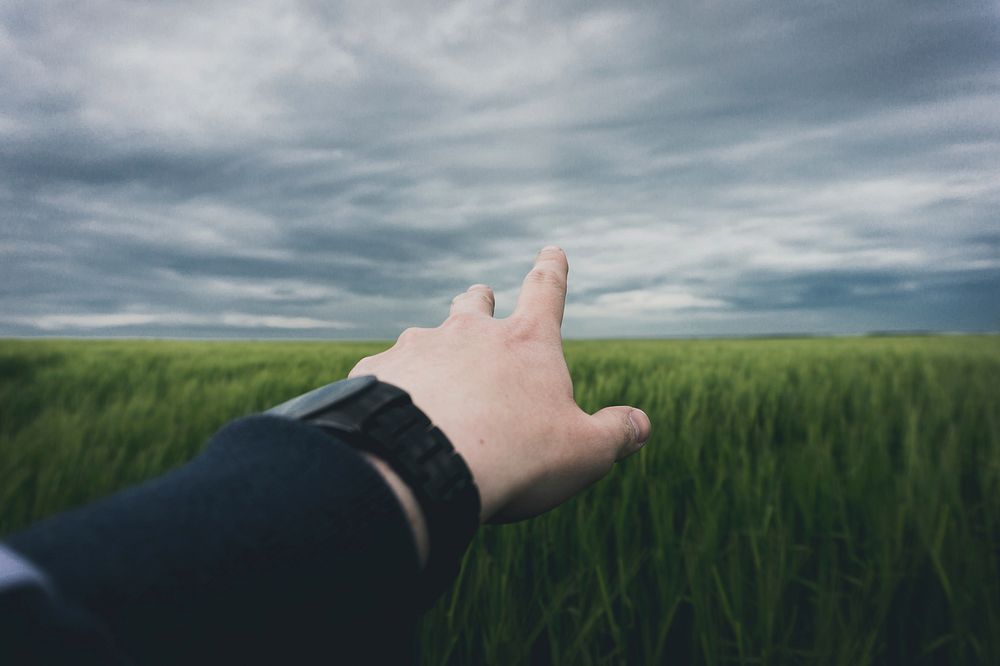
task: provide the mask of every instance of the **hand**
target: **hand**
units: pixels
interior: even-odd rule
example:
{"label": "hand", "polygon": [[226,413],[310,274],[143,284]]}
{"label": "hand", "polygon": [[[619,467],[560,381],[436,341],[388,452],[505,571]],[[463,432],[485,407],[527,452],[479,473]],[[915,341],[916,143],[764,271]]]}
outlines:
{"label": "hand", "polygon": [[392,348],[361,360],[348,376],[374,375],[409,392],[415,404],[447,435],[473,472],[482,500],[481,522],[509,522],[533,516],[553,508],[608,473],[614,463],[637,451],[649,437],[651,424],[644,412],[627,406],[609,407],[589,416],[574,401],[572,383],[562,351],[560,330],[565,304],[568,266],[564,251],[549,246],[540,252],[531,271],[526,275],[514,314],[505,319],[494,319],[494,293],[486,285],[474,285],[453,300],[450,315],[437,329],[409,328],[402,333]]}

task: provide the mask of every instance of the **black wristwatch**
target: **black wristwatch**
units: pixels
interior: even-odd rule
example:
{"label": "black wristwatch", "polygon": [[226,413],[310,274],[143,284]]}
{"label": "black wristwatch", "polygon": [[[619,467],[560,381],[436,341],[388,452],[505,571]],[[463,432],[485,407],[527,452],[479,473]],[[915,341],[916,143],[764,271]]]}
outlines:
{"label": "black wristwatch", "polygon": [[369,452],[385,461],[411,489],[423,511],[429,535],[429,555],[424,577],[425,591],[432,599],[456,576],[460,559],[479,525],[480,496],[468,466],[447,438],[412,401],[405,391],[370,375],[335,382],[306,393],[270,409],[264,413],[304,421],[332,433],[357,449]]}

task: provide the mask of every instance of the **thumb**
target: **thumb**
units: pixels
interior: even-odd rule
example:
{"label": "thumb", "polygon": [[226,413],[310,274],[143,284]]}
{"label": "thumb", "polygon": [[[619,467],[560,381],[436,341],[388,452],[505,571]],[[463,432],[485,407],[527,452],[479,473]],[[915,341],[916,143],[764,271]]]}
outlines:
{"label": "thumb", "polygon": [[649,417],[641,410],[628,406],[613,406],[602,409],[590,417],[597,425],[606,444],[611,447],[615,453],[615,460],[619,461],[639,450],[648,439],[651,432],[651,423]]}

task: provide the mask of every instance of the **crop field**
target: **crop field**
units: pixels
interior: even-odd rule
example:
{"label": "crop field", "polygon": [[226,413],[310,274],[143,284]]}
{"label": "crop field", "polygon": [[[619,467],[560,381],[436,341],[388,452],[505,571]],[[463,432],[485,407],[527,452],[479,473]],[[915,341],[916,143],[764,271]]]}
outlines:
{"label": "crop field", "polygon": [[[642,452],[617,466],[611,476],[553,512],[529,522],[481,529],[465,560],[458,581],[422,621],[420,647],[422,664],[553,664],[1000,663],[1000,337],[950,337],[663,341],[582,341],[565,343],[578,401],[588,411],[610,404],[634,404],[649,413],[655,433]],[[190,459],[221,424],[345,375],[358,358],[386,347],[378,343],[329,343],[0,340],[0,536],[50,514],[153,476]]]}

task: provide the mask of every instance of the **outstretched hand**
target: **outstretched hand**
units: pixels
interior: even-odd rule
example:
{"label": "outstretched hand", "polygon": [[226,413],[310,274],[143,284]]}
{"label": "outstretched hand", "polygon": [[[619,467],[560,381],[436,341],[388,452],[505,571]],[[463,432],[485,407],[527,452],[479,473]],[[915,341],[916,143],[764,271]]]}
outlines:
{"label": "outstretched hand", "polygon": [[560,331],[567,288],[568,261],[562,250],[551,246],[542,250],[525,278],[515,311],[506,319],[494,319],[495,298],[491,287],[476,284],[453,299],[450,314],[438,328],[407,328],[389,350],[360,360],[349,376],[372,374],[409,392],[414,402],[448,436],[471,470],[479,488],[482,503],[481,522],[509,522],[531,517],[553,508],[608,473],[614,463],[637,451],[649,437],[651,426],[648,416],[639,409],[625,406],[608,407],[588,416],[574,401],[572,383],[562,350]]}

